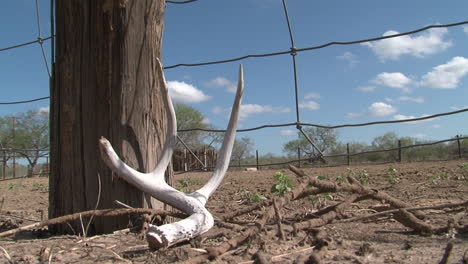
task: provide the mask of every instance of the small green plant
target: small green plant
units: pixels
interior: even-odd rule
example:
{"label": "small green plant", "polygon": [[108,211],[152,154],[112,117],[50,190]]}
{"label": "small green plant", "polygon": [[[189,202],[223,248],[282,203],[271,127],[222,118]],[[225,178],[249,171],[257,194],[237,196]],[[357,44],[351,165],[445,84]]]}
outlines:
{"label": "small green plant", "polygon": [[320,175],[316,177],[317,179],[322,180],[329,180],[330,177],[327,175]]}
{"label": "small green plant", "polygon": [[359,180],[361,183],[362,184],[367,184],[369,181],[369,174],[366,168],[362,169],[359,173]]}
{"label": "small green plant", "polygon": [[32,187],[33,187],[32,191],[47,192],[49,191],[49,189],[47,185],[46,184],[38,183],[33,183]]}
{"label": "small green plant", "polygon": [[432,176],[428,176],[428,180],[434,185],[438,185],[439,183],[440,177],[439,177],[435,175],[430,175]]}
{"label": "small green plant", "polygon": [[397,175],[398,172],[395,166],[391,164],[387,170],[387,175],[386,177],[389,183],[393,185],[399,182],[399,179]]}
{"label": "small green plant", "polygon": [[258,193],[252,194],[248,191],[244,189],[239,192],[241,199],[241,201],[245,203],[245,202],[249,203],[250,202],[260,202],[266,200],[268,200],[268,198]]}
{"label": "small green plant", "polygon": [[336,178],[336,181],[341,183],[344,182],[346,181],[344,180],[346,180],[344,176],[340,175],[339,174]]}
{"label": "small green plant", "polygon": [[177,181],[176,189],[180,191],[188,193],[193,191],[191,187],[189,186],[193,185],[197,185],[201,183],[200,181],[196,179],[184,178]]}
{"label": "small green plant", "polygon": [[448,180],[449,176],[447,172],[441,172],[439,176],[439,178],[444,180]]}
{"label": "small green plant", "polygon": [[26,185],[21,183],[14,183],[16,184],[11,183],[9,184],[7,189],[10,190],[19,189],[17,188],[22,188],[26,187]]}
{"label": "small green plant", "polygon": [[457,179],[460,180],[468,179],[468,163],[463,163],[457,166],[462,170],[462,174],[457,175]]}
{"label": "small green plant", "polygon": [[290,178],[282,172],[276,172],[274,176],[277,182],[274,184],[273,184],[271,189],[271,193],[277,193],[281,196],[282,196],[286,193],[291,191],[293,187],[292,186]]}
{"label": "small green plant", "polygon": [[334,196],[330,193],[321,193],[323,194],[319,194],[319,196],[328,200],[334,200]]}
{"label": "small green plant", "polygon": [[254,194],[250,196],[250,200],[254,202],[260,202],[266,200],[268,200],[268,198],[260,194]]}

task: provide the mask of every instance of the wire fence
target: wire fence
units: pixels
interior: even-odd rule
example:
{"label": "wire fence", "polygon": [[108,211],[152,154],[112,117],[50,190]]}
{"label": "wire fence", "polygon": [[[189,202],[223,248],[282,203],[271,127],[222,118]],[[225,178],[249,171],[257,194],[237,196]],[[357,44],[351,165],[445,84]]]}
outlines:
{"label": "wire fence", "polygon": [[[238,132],[245,132],[269,128],[294,126],[308,138],[309,142],[315,147],[319,154],[325,158],[331,158],[341,156],[337,155],[327,156],[322,154],[318,148],[316,148],[313,141],[309,139],[302,129],[303,126],[307,126],[334,129],[348,127],[354,127],[411,122],[432,119],[438,117],[453,115],[468,112],[468,108],[455,111],[434,114],[422,117],[397,120],[386,120],[362,123],[333,125],[333,126],[302,122],[300,117],[299,96],[300,88],[298,84],[296,58],[301,53],[317,50],[336,45],[352,45],[382,40],[394,38],[418,33],[435,28],[446,28],[460,26],[468,24],[468,20],[445,24],[439,24],[431,25],[401,33],[363,39],[347,41],[334,41],[314,46],[305,47],[299,48],[295,46],[295,40],[293,32],[293,26],[290,20],[286,0],[282,0],[285,21],[287,25],[291,45],[288,50],[259,54],[250,54],[237,57],[213,61],[192,63],[181,63],[164,67],[168,70],[180,67],[197,67],[201,66],[225,63],[230,63],[242,60],[285,55],[290,55],[292,59],[291,67],[293,71],[296,120],[292,122],[277,124],[267,124],[245,129],[239,129]],[[39,5],[39,1],[35,0],[36,21],[37,31],[37,39],[27,42],[21,43],[6,47],[0,48],[0,52],[14,49],[18,49],[25,46],[37,44],[39,45],[42,58],[49,77],[52,77],[48,60],[45,52],[44,45],[44,41],[51,41],[51,55],[53,61],[55,52],[54,37],[54,12],[55,4],[54,0],[50,0],[50,10],[51,36],[43,37],[41,23]],[[49,95],[44,97],[7,102],[0,102],[0,105],[4,105],[21,104],[50,99]],[[225,132],[225,130],[217,129],[192,128],[178,131],[182,133],[194,131],[217,132]],[[173,1],[167,0],[166,3],[173,4],[188,4],[196,2],[198,0],[178,1]],[[347,154],[347,158],[358,155],[362,155],[362,153]],[[293,162],[300,162],[301,158],[295,161],[287,161],[280,164],[287,164]],[[269,164],[258,164],[259,167],[264,166],[269,166]],[[410,147],[408,145],[399,149],[405,149]],[[395,151],[395,149],[387,151]]]}
{"label": "wire fence", "polygon": [[[281,157],[261,157],[257,149],[256,155],[247,159],[239,160],[232,160],[229,169],[238,169],[255,168],[256,170],[265,169],[274,169],[281,168],[287,165],[294,164],[299,167],[322,167],[345,166],[407,162],[426,161],[440,161],[462,159],[468,159],[468,137],[457,136],[453,138],[437,141],[414,144],[403,146],[400,140],[396,141],[395,147],[383,149],[378,149],[355,152],[352,151],[349,144],[346,145],[346,153],[325,155],[321,157],[305,152],[299,148],[296,157],[291,157],[287,158]],[[182,174],[192,172],[197,172],[209,170],[213,170],[214,166],[201,167],[189,167],[178,169],[176,174]],[[437,146],[437,149],[433,148],[426,151],[422,150],[418,154],[417,149],[422,149],[425,147]],[[210,160],[213,165],[217,160]],[[212,157],[216,158],[216,154]]]}
{"label": "wire fence", "polygon": [[49,149],[22,149],[6,148],[2,148],[0,151],[0,180],[6,180],[18,178],[33,177],[31,176],[49,177]]}

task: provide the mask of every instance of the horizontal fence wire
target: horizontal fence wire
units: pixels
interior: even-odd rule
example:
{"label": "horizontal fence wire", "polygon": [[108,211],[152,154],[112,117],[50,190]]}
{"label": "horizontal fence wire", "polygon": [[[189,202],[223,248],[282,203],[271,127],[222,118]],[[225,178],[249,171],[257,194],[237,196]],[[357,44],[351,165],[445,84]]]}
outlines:
{"label": "horizontal fence wire", "polygon": [[0,48],[0,52],[1,52],[5,51],[22,47],[33,44],[43,42],[49,40],[53,38],[53,36],[51,36],[44,38],[35,40],[33,41],[23,43],[3,48]]}
{"label": "horizontal fence wire", "polygon": [[180,67],[188,67],[201,66],[226,63],[238,61],[250,58],[257,58],[275,56],[289,54],[293,52],[301,52],[320,49],[334,45],[350,45],[363,43],[381,40],[399,37],[402,36],[409,35],[421,32],[428,30],[432,28],[446,28],[464,25],[468,24],[468,20],[459,22],[447,24],[441,24],[431,25],[410,31],[405,32],[401,33],[384,36],[358,40],[350,41],[337,41],[329,42],[324,44],[303,48],[296,48],[293,50],[282,51],[269,53],[259,54],[251,54],[233,58],[221,60],[205,62],[195,63],[183,63],[167,66],[163,69],[170,69]]}
{"label": "horizontal fence wire", "polygon": [[177,4],[186,4],[198,1],[199,0],[194,0],[178,1],[166,0],[166,3]]}
{"label": "horizontal fence wire", "polygon": [[0,105],[7,105],[20,104],[29,103],[37,101],[46,100],[51,98],[48,95],[47,97],[43,97],[27,100],[21,101],[5,102],[0,102]]}
{"label": "horizontal fence wire", "polygon": [[[293,126],[306,126],[333,129],[349,127],[357,127],[373,125],[382,124],[390,124],[399,123],[412,122],[426,120],[444,116],[454,115],[459,113],[468,112],[468,108],[463,109],[454,111],[435,114],[417,118],[404,119],[398,120],[376,121],[371,122],[350,124],[332,125],[323,125],[311,123],[305,123],[299,122],[279,124],[265,125],[256,127],[236,130],[238,132],[245,132],[263,129],[266,128],[284,127]],[[226,130],[218,129],[191,128],[193,129],[182,129],[177,131],[180,132],[201,131],[208,132],[226,132]]]}

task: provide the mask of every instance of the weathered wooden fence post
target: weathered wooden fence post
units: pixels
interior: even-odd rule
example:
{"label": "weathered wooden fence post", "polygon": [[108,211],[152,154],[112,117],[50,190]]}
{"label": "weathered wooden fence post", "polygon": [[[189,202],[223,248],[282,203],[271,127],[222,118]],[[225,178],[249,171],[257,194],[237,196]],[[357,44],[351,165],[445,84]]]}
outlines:
{"label": "weathered wooden fence post", "polygon": [[12,171],[13,175],[13,178],[16,178],[16,152],[13,152],[12,155],[13,155],[12,159],[13,163],[13,173]]}
{"label": "weathered wooden fence post", "polygon": [[402,151],[401,146],[401,140],[398,140],[398,162],[401,162],[402,161],[402,157],[401,152]]}
{"label": "weathered wooden fence post", "polygon": [[298,168],[302,167],[301,166],[301,158],[300,149],[298,146]]}
{"label": "weathered wooden fence post", "polygon": [[186,172],[188,171],[187,162],[187,151],[185,147],[183,150],[183,161],[184,171]]}
{"label": "weathered wooden fence post", "polygon": [[462,158],[461,151],[461,147],[459,135],[457,135],[456,138],[457,138],[458,152],[458,158],[460,159]]}
{"label": "weathered wooden fence post", "polygon": [[3,154],[3,176],[2,174],[3,178],[4,180],[6,177],[6,164],[7,166],[6,161],[6,152],[4,149]]}
{"label": "weathered wooden fence post", "polygon": [[203,148],[204,163],[204,166],[203,170],[206,171],[207,169],[207,157],[206,148]]}
{"label": "weathered wooden fence post", "polygon": [[349,147],[349,143],[347,143],[347,166],[350,166],[350,154]]}
{"label": "weathered wooden fence post", "polygon": [[256,150],[256,169],[259,170],[259,159],[258,150]]}

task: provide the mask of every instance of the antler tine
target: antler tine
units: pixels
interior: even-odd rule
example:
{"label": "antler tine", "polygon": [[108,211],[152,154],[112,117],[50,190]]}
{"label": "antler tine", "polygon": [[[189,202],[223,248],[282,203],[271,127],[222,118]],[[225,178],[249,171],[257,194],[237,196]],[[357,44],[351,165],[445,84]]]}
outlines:
{"label": "antler tine", "polygon": [[150,173],[155,177],[164,177],[164,172],[166,171],[167,167],[171,160],[177,141],[177,125],[176,116],[172,102],[166,82],[161,61],[157,58],[157,70],[161,78],[159,78],[162,95],[164,104],[166,108],[167,124],[166,137],[162,152],[160,156],[155,169]]}
{"label": "antler tine", "polygon": [[167,121],[166,139],[160,157],[154,170],[147,174],[139,172],[124,163],[119,157],[108,140],[103,137],[99,140],[101,155],[105,163],[115,172],[122,176],[125,180],[155,197],[158,196],[154,193],[158,191],[153,188],[149,190],[149,186],[154,186],[154,179],[158,182],[165,182],[164,177],[164,173],[171,159],[177,141],[177,129],[175,112],[173,106],[165,80],[163,71],[163,67],[159,59],[157,59],[157,70],[161,77],[160,80],[162,99],[166,109]]}
{"label": "antler tine", "polygon": [[235,139],[239,113],[243,91],[244,86],[243,73],[242,63],[239,67],[238,84],[236,95],[233,105],[227,131],[224,137],[223,143],[218,155],[218,158],[215,169],[211,178],[203,187],[196,191],[193,195],[200,199],[199,195],[204,196],[204,204],[221,183],[229,166],[230,160]]}

